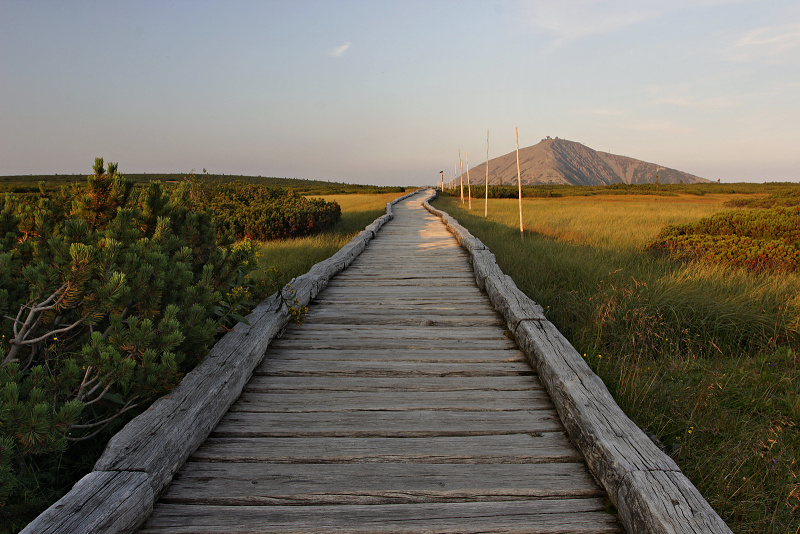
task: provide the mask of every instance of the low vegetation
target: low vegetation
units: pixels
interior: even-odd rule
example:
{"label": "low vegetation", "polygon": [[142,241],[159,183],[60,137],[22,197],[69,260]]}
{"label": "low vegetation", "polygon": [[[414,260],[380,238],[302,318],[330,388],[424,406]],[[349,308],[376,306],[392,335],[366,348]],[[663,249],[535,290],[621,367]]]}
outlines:
{"label": "low vegetation", "polygon": [[[547,314],[604,380],[621,406],[679,465],[734,531],[741,533],[797,533],[800,528],[800,274],[775,273],[700,261],[675,261],[643,251],[667,225],[692,225],[727,209],[724,204],[742,197],[710,192],[704,195],[681,194],[666,197],[605,195],[524,200],[525,238],[520,240],[517,200],[490,200],[488,220],[484,218],[482,202],[471,211],[455,197],[441,197],[436,206],[449,212],[494,251],[503,270],[533,299],[544,306]],[[753,198],[766,198],[752,185],[746,186]]]}
{"label": "low vegetation", "polygon": [[725,207],[767,208],[778,207],[791,207],[800,205],[800,191],[796,188],[783,188],[765,197],[761,196],[754,198],[735,198],[725,202]]}
{"label": "low vegetation", "polygon": [[327,202],[322,199],[310,199],[291,189],[287,189],[255,185],[243,182],[213,183],[191,180],[189,200],[194,210],[211,209],[219,232],[224,233],[228,232],[238,239],[252,239],[261,241],[276,239],[284,239],[312,235],[335,225],[341,215],[341,207],[335,202]]}
{"label": "low vegetation", "polygon": [[774,272],[794,272],[800,270],[800,207],[772,207],[745,211],[725,211],[695,222],[668,226],[662,230],[656,239],[647,245],[646,250],[676,259],[746,268],[750,270],[768,270]]}

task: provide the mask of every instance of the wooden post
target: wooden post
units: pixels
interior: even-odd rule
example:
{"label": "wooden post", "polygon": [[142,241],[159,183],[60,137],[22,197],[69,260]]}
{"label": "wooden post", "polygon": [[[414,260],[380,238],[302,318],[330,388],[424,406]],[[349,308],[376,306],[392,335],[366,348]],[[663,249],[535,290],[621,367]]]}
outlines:
{"label": "wooden post", "polygon": [[471,195],[471,183],[469,173],[468,153],[469,152],[465,151],[466,164],[467,168],[467,178],[468,190],[469,206],[469,210],[473,209],[472,208]]}
{"label": "wooden post", "polygon": [[524,239],[523,217],[522,206],[521,174],[520,171],[519,154],[518,129],[519,128],[515,127],[516,145],[516,159],[518,175],[519,204],[520,224],[521,239]]}
{"label": "wooden post", "polygon": [[460,189],[461,189],[460,193],[461,203],[463,204],[464,200],[463,181],[463,165],[462,160],[460,154],[460,148],[459,150],[459,156],[460,178]]}
{"label": "wooden post", "polygon": [[485,212],[484,216],[488,218],[488,189],[489,167],[489,129],[487,129],[487,151],[486,164],[485,187]]}

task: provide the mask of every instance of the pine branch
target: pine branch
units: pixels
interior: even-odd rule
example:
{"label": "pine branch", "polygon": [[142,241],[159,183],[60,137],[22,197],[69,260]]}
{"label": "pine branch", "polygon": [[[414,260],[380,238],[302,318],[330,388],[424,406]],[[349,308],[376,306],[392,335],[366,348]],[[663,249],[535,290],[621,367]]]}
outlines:
{"label": "pine branch", "polygon": [[90,439],[99,434],[112,422],[125,413],[139,406],[141,403],[130,404],[139,399],[138,395],[129,400],[121,410],[114,415],[108,418],[98,422],[81,425],[72,425],[70,429],[88,429],[100,426],[98,429],[91,434],[77,438],[66,436],[67,441],[77,442]]}
{"label": "pine branch", "polygon": [[[90,401],[84,403],[85,406],[91,405],[98,401],[102,399],[103,397],[108,391],[116,382],[112,380],[103,390],[100,395],[99,395]],[[86,394],[85,397],[91,396],[103,383],[99,383]]]}

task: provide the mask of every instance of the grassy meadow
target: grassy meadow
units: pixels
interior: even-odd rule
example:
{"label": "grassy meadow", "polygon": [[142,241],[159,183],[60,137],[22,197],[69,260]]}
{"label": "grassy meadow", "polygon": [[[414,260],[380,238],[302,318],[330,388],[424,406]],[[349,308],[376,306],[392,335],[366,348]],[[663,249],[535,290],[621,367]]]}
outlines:
{"label": "grassy meadow", "polygon": [[561,198],[527,198],[523,200],[525,238],[521,240],[517,199],[489,199],[489,217],[484,219],[484,200],[474,198],[472,211],[456,197],[442,196],[434,203],[451,214],[494,251],[500,265],[531,298],[544,306],[547,314],[602,378],[626,413],[671,456],[736,533],[800,533],[800,275],[759,273],[724,267],[659,259],[642,251],[665,225],[690,222],[728,209],[723,204],[743,195],[713,192],[708,194],[565,196]]}

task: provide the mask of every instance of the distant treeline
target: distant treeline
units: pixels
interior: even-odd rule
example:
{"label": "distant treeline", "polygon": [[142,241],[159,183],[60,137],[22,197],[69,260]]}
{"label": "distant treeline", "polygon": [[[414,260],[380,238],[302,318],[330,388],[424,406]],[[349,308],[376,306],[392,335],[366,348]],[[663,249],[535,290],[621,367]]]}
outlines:
{"label": "distant treeline", "polygon": [[[778,182],[762,184],[758,183],[715,183],[684,184],[616,184],[597,186],[559,185],[539,185],[522,187],[523,197],[538,198],[577,196],[614,195],[641,195],[674,196],[681,194],[703,195],[708,194],[779,194],[788,190],[800,190],[800,186],[796,183]],[[488,198],[518,198],[518,186],[504,185],[489,185]],[[486,193],[483,184],[472,184],[472,198],[483,198]],[[460,196],[461,190],[460,185],[456,187],[446,188],[445,193],[454,196]],[[464,195],[468,194],[468,189],[465,184]]]}
{"label": "distant treeline", "polygon": [[[134,174],[126,173],[126,178],[138,183],[161,182],[167,184],[184,181],[189,178],[211,183],[220,183],[243,182],[250,184],[291,189],[302,195],[363,194],[405,192],[406,187],[398,186],[382,186],[351,184],[318,180],[308,180],[302,179],[203,173],[199,174],[191,173],[150,173]],[[24,175],[0,176],[0,192],[35,193],[40,190],[40,183],[46,190],[56,190],[63,186],[86,181],[86,175],[68,174],[55,174],[53,175]]]}

